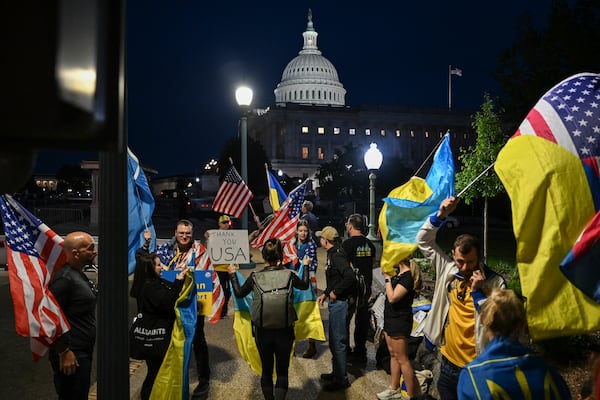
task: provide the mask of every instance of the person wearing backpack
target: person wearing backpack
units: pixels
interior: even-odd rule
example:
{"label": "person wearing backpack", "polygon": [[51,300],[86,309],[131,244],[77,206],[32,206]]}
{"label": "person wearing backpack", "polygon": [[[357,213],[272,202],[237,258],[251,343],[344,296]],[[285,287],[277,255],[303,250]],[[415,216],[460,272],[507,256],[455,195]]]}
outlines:
{"label": "person wearing backpack", "polygon": [[[283,245],[277,237],[267,240],[262,250],[262,255],[266,265],[261,271],[253,272],[241,287],[238,281],[235,267],[231,264],[228,270],[235,296],[240,299],[253,291],[253,301],[251,317],[254,335],[262,366],[261,387],[265,400],[285,400],[288,388],[288,375],[290,356],[294,340],[294,322],[298,319],[293,306],[293,287],[302,290],[309,288],[308,269],[311,259],[306,256],[303,260],[304,267],[301,280],[295,271],[283,267]],[[276,382],[274,388],[273,381],[273,371],[276,365]]]}
{"label": "person wearing backpack", "polygon": [[321,374],[321,380],[327,382],[323,387],[323,391],[331,391],[344,390],[350,386],[347,374],[347,366],[348,332],[347,327],[348,307],[348,300],[352,296],[356,283],[355,274],[348,261],[346,254],[340,246],[340,239],[337,230],[330,225],[315,233],[319,238],[321,246],[327,251],[326,273],[326,289],[317,299],[319,306],[323,306],[324,300],[328,300],[329,322],[329,345],[332,356],[332,372]]}
{"label": "person wearing backpack", "polygon": [[347,325],[348,333],[350,330],[350,326],[352,315],[355,314],[354,331],[354,348],[352,352],[349,352],[349,358],[354,361],[365,364],[367,360],[366,342],[370,325],[370,314],[368,306],[368,301],[371,295],[371,290],[373,278],[372,273],[375,261],[376,253],[376,249],[373,243],[363,235],[364,223],[363,215],[358,214],[351,214],[348,219],[345,225],[349,237],[341,244],[352,266],[357,269],[362,276],[366,287],[366,292],[358,294],[361,298],[354,299],[355,303],[354,307],[350,307]]}

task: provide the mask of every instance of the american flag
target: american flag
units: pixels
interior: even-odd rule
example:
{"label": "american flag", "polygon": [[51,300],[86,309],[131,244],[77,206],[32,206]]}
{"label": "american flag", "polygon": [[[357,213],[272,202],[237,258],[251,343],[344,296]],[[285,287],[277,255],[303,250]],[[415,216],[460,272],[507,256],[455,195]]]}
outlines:
{"label": "american flag", "polygon": [[460,77],[462,77],[462,69],[456,68],[452,69],[451,68],[450,74],[452,75],[456,75]]}
{"label": "american flag", "polygon": [[254,196],[233,165],[231,165],[228,170],[220,187],[213,203],[213,209],[218,212],[234,216],[239,218],[253,197]]}
{"label": "american flag", "polygon": [[292,262],[294,258],[290,253],[290,249],[295,254],[295,246],[288,245],[294,240],[297,225],[302,205],[304,199],[307,182],[306,180],[291,192],[286,200],[276,213],[273,219],[267,226],[251,243],[252,247],[260,249],[269,238],[279,238],[284,246],[284,263]]}
{"label": "american flag", "polygon": [[597,173],[597,160],[600,155],[600,103],[599,74],[582,73],[571,77],[557,85],[544,95],[530,112],[520,126],[514,136],[529,134],[539,136],[556,143],[565,148],[586,162],[595,163],[595,168]]}
{"label": "american flag", "polygon": [[59,337],[70,329],[68,322],[53,295],[48,289],[48,284],[55,272],[59,270],[65,263],[66,257],[63,252],[63,239],[23,207],[9,195],[1,195],[0,200],[0,210],[6,236],[10,286],[13,302],[16,327],[16,332],[22,336],[27,336],[31,338],[31,348],[33,359],[37,361],[45,354],[49,346]]}
{"label": "american flag", "polygon": [[571,250],[561,264],[561,269],[572,282],[591,298],[600,304],[600,269],[593,265],[600,255],[600,174],[599,170],[600,160],[600,75],[592,73],[581,73],[570,77],[556,85],[541,98],[522,123],[514,136],[525,135],[536,135],[559,145],[581,159],[594,201],[595,214],[583,231]]}

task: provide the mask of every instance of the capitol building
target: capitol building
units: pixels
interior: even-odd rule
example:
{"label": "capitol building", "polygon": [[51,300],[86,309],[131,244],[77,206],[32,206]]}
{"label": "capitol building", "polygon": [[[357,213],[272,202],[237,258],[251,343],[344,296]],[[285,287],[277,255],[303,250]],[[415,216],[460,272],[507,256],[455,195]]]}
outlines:
{"label": "capitol building", "polygon": [[297,56],[290,61],[283,71],[281,79],[274,91],[276,101],[268,108],[248,115],[248,136],[262,144],[274,170],[281,170],[289,176],[313,179],[313,187],[319,187],[314,176],[321,164],[332,159],[336,151],[348,144],[368,150],[370,143],[376,143],[385,157],[401,157],[406,167],[416,170],[435,147],[446,132],[451,132],[451,143],[455,159],[459,152],[458,148],[474,145],[476,135],[471,127],[471,112],[467,113],[440,108],[380,105],[347,105],[345,99],[347,91],[340,79],[336,67],[322,53],[318,46],[318,33],[313,25],[312,14],[309,9],[306,30],[302,33],[303,45]]}

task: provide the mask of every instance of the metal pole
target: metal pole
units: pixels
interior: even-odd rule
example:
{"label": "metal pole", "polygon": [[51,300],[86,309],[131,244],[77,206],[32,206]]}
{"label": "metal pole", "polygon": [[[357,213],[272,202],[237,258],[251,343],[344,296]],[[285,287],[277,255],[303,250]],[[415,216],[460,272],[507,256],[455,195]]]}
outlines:
{"label": "metal pole", "polygon": [[[247,154],[247,115],[246,110],[244,107],[240,123],[241,145],[241,175],[244,182],[248,185],[248,177]],[[247,231],[248,227],[248,212],[246,207],[242,215],[242,223],[241,228]]]}
{"label": "metal pole", "polygon": [[449,65],[448,76],[448,109],[451,110],[451,81],[452,77],[451,76],[452,74],[451,69],[451,65]]}
{"label": "metal pole", "polygon": [[369,218],[369,232],[367,238],[372,241],[377,239],[375,232],[375,185],[376,175],[372,170],[369,176],[369,183],[370,181],[369,190],[370,193],[369,198],[370,213]]}

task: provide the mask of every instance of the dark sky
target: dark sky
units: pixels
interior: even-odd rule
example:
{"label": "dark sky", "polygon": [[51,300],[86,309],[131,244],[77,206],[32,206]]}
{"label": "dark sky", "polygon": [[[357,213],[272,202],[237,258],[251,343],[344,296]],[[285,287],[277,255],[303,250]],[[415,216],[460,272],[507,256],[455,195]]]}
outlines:
{"label": "dark sky", "polygon": [[[240,82],[251,86],[255,94],[252,107],[264,108],[274,103],[274,90],[287,63],[297,55],[303,44],[302,33],[306,28],[308,8],[312,8],[314,28],[319,33],[318,45],[323,55],[333,63],[347,92],[345,104],[397,104],[448,107],[448,65],[462,69],[464,75],[452,78],[452,107],[479,108],[485,92],[497,96],[500,88],[490,76],[500,51],[509,47],[516,37],[516,20],[526,11],[533,11],[537,23],[545,22],[550,0],[508,0],[497,2],[432,0],[425,2],[362,1],[328,2],[287,1],[235,2],[221,1],[208,3],[192,0],[128,0],[127,55],[129,145],[143,163],[154,167],[162,176],[201,170],[209,158],[216,158],[226,140],[237,135],[239,112],[234,95],[235,89]],[[38,156],[37,172],[53,172],[65,162],[77,163],[86,158],[94,158],[95,154],[44,152]]]}

